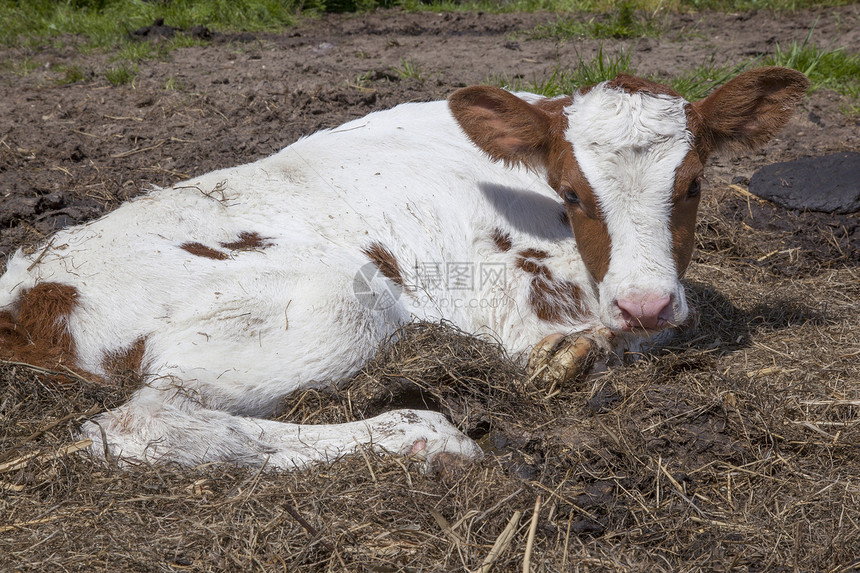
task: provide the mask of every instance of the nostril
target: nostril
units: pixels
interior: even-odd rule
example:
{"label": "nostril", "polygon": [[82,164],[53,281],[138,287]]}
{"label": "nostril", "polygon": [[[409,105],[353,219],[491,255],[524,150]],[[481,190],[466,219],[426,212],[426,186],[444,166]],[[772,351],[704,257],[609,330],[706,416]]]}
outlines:
{"label": "nostril", "polygon": [[633,319],[633,315],[624,307],[616,301],[616,303],[619,307],[622,313],[622,317],[625,322],[629,322]]}
{"label": "nostril", "polygon": [[674,322],[674,307],[672,297],[668,297],[669,299],[662,308],[659,312],[657,316],[658,320],[666,321],[664,322],[669,323]]}
{"label": "nostril", "polygon": [[630,328],[663,328],[674,320],[674,311],[671,296],[642,296],[614,301],[620,310],[624,323]]}

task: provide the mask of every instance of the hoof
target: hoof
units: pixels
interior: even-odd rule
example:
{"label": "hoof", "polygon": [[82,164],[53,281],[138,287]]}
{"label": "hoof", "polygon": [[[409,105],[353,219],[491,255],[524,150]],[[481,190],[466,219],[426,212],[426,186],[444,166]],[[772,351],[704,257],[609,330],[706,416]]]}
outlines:
{"label": "hoof", "polygon": [[527,367],[528,381],[540,388],[547,389],[547,393],[552,393],[559,385],[586,376],[591,368],[600,347],[595,341],[584,336],[575,336],[567,337],[558,333],[546,337],[537,344],[530,353]]}

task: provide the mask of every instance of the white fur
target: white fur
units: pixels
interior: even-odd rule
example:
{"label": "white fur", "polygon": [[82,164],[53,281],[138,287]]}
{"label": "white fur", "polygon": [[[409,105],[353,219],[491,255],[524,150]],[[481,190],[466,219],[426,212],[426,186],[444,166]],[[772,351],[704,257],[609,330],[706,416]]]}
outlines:
{"label": "white fur", "polygon": [[[68,321],[81,368],[103,375],[103,359],[145,338],[146,384],[128,403],[85,424],[82,433],[94,440],[93,451],[136,460],[147,459],[188,463],[223,460],[290,468],[336,457],[366,443],[395,452],[407,452],[423,439],[428,457],[444,450],[479,458],[477,446],[437,413],[400,411],[341,426],[300,426],[268,421],[280,398],[297,389],[346,379],[366,363],[395,328],[411,320],[447,320],[465,331],[493,333],[514,356],[521,356],[548,334],[582,332],[615,323],[605,306],[627,286],[674,289],[678,317],[686,312],[669,251],[666,194],[671,188],[673,170],[688,147],[681,100],[628,95],[601,88],[576,98],[568,110],[572,126],[568,136],[606,214],[613,240],[612,264],[599,293],[582,262],[556,193],[532,173],[491,162],[463,135],[444,102],[406,104],[312,135],[256,163],[217,171],[141,196],[94,222],[57,232],[47,246],[30,255],[17,252],[0,281],[0,309],[11,309],[22,290],[50,281],[74,286],[81,296]],[[518,250],[544,249],[553,277],[580,285],[588,313],[571,323],[553,323],[538,319],[528,301],[532,276],[515,266]],[[382,298],[397,290],[380,273],[366,272],[369,259],[361,250],[379,242],[396,256],[407,287],[394,303],[373,310],[353,294],[357,286]],[[427,266],[454,263],[505,270],[503,280],[461,289],[437,288]],[[245,232],[257,232],[269,245],[257,250],[232,251],[221,246]],[[229,254],[227,261],[194,256],[179,246],[193,241]],[[509,235],[514,247],[504,253],[489,238],[496,228]]]}

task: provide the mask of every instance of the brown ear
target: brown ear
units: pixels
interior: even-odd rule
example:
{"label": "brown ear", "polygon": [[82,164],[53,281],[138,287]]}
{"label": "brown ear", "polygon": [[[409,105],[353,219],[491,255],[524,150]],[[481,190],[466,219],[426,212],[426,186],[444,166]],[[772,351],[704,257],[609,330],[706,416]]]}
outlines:
{"label": "brown ear", "polygon": [[723,148],[736,149],[752,149],[767,143],[788,121],[797,105],[806,93],[810,83],[804,74],[791,69],[779,67],[764,67],[751,70],[736,77],[704,99],[692,104],[693,120],[691,127],[696,135],[702,139],[709,151]]}
{"label": "brown ear", "polygon": [[545,165],[550,141],[551,120],[547,113],[526,102],[503,89],[489,86],[474,86],[458,90],[450,96],[448,103],[453,115],[472,142],[496,160],[502,161],[508,164],[524,164],[530,167]]}

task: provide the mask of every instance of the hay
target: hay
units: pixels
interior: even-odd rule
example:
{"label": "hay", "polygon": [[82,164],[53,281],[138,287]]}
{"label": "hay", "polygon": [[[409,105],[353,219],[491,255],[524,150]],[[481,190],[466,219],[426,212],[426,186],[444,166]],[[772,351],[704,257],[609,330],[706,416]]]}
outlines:
{"label": "hay", "polygon": [[546,399],[491,339],[470,338],[445,325],[412,324],[354,379],[337,390],[301,392],[284,400],[282,418],[307,423],[349,422],[395,407],[428,407],[442,411],[487,449],[488,458],[456,473],[421,475],[417,461],[364,452],[325,466],[284,474],[215,464],[191,469],[143,466],[123,469],[96,463],[78,453],[74,427],[94,411],[121,403],[130,388],[114,388],[11,363],[0,364],[2,431],[0,438],[0,551],[9,570],[92,570],[519,571],[527,557],[535,571],[674,571],[679,570],[856,571],[860,532],[860,344],[856,333],[860,288],[855,265],[807,266],[801,276],[786,278],[769,256],[755,263],[769,247],[761,231],[739,229],[719,210],[716,196],[705,208],[698,261],[689,275],[689,291],[699,310],[698,326],[660,352],[630,365],[613,367]]}
{"label": "hay", "polygon": [[337,423],[362,419],[399,406],[439,410],[481,444],[489,456],[470,467],[440,475],[420,475],[416,460],[377,456],[371,451],[289,475],[229,466],[120,468],[95,462],[77,451],[86,446],[74,432],[84,418],[122,403],[140,380],[117,378],[111,386],[68,371],[50,371],[19,363],[0,362],[0,549],[3,570],[98,570],[507,571],[522,570],[526,560],[536,571],[620,571],[733,570],[848,571],[859,568],[860,521],[860,366],[858,250],[851,245],[851,216],[828,222],[821,215],[782,212],[732,184],[709,191],[699,224],[696,260],[687,277],[688,295],[697,309],[697,323],[662,350],[631,365],[612,367],[587,379],[548,391],[533,384],[490,337],[469,337],[447,325],[409,324],[358,376],[335,389],[298,392],[283,401],[281,419],[304,423]]}

